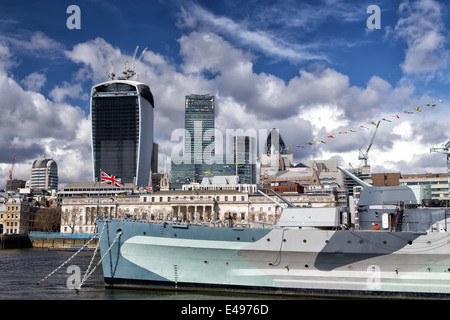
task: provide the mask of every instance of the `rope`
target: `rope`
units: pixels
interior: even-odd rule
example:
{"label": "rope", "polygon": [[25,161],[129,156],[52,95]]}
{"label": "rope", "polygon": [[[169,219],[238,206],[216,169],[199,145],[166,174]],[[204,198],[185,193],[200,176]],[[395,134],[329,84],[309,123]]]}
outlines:
{"label": "rope", "polygon": [[75,253],[58,267],[45,277],[38,281],[36,284],[37,285],[44,281],[52,275],[66,264],[72,259],[80,252],[86,247],[87,247],[90,242],[99,234],[97,232],[90,240]]}
{"label": "rope", "polygon": [[93,269],[80,283],[77,289],[76,290],[77,293],[85,281],[89,278],[96,269],[102,262],[103,260],[109,252],[114,245],[117,240],[118,240],[122,233],[122,231],[118,231],[116,236],[109,248],[108,248],[104,254]]}
{"label": "rope", "polygon": [[[102,237],[105,227],[107,223],[105,222],[103,225],[99,238],[98,243],[95,249],[92,257],[90,261],[90,263],[85,273],[81,282],[82,283],[86,280],[87,276],[88,273],[92,265],[94,259],[98,250],[100,245],[100,241]],[[80,284],[79,289],[81,286]]]}

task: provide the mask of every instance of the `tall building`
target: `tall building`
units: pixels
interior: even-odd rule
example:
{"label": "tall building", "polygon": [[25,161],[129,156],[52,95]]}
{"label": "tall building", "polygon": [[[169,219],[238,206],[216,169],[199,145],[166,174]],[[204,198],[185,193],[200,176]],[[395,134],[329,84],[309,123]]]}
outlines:
{"label": "tall building", "polygon": [[153,150],[153,119],[154,99],[149,87],[145,84],[130,80],[113,80],[92,86],[91,95],[92,139],[93,173],[93,181],[98,181],[101,170],[121,178],[123,183],[133,183],[138,186],[148,186]]}
{"label": "tall building", "polygon": [[[193,94],[185,97],[185,149],[185,155],[190,153],[193,164],[202,164],[204,160],[208,161],[210,155],[214,156],[214,130],[215,124],[214,119],[215,113],[214,96],[208,94],[202,95]],[[209,145],[211,149],[207,149]]]}
{"label": "tall building", "polygon": [[233,136],[234,156],[234,163],[236,170],[236,175],[239,176],[240,183],[245,184],[256,184],[256,149],[257,147],[256,142],[256,138],[248,136]]}
{"label": "tall building", "polygon": [[47,158],[43,158],[34,161],[32,166],[30,178],[30,188],[35,189],[56,190],[58,187],[58,170],[56,162],[52,159]]}
{"label": "tall building", "polygon": [[211,166],[211,157],[215,157],[215,152],[214,145],[215,141],[214,136],[214,117],[215,113],[214,96],[207,94],[204,95],[193,94],[185,96],[185,142],[183,159],[181,163],[172,157],[171,168],[171,188],[180,189],[183,184],[194,182],[201,182],[203,175],[211,175],[214,170]]}
{"label": "tall building", "polygon": [[201,183],[206,178],[235,176],[239,176],[238,183],[251,184],[256,184],[256,139],[248,136],[239,136],[233,137],[232,144],[234,150],[227,150],[229,154],[217,154],[215,148],[215,138],[214,134],[215,124],[214,119],[215,113],[214,96],[208,94],[204,95],[193,94],[185,96],[185,136],[184,155],[176,160],[172,156],[171,163],[171,176],[170,189],[181,189],[183,184],[196,183]]}

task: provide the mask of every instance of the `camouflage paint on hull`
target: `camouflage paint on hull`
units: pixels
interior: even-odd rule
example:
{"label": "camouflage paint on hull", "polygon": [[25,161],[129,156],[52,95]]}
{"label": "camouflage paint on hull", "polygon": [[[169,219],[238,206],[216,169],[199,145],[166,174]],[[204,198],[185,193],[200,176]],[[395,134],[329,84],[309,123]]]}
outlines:
{"label": "camouflage paint on hull", "polygon": [[[118,229],[122,230],[122,234],[103,261],[103,271],[106,284],[113,287],[147,287],[209,289],[257,292],[357,295],[378,295],[421,296],[450,294],[450,235],[446,232],[434,232],[426,234],[415,234],[411,232],[355,231],[338,231],[287,229],[240,229],[177,225],[120,220],[111,220],[106,222],[105,233],[99,242],[102,255],[106,252],[115,237]],[[99,219],[99,231],[105,222]]]}

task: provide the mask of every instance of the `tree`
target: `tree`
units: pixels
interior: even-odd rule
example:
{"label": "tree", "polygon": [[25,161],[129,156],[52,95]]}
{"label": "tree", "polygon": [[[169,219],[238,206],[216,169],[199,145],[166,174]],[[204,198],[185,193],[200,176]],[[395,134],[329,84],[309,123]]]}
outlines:
{"label": "tree", "polygon": [[46,208],[40,209],[36,212],[36,216],[35,221],[36,229],[47,232],[52,232],[60,230],[61,220],[61,208],[52,207],[50,208]]}

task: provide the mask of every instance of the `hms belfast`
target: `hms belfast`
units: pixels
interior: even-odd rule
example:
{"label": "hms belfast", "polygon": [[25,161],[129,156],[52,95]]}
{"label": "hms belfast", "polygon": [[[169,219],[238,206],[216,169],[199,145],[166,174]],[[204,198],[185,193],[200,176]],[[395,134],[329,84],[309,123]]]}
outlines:
{"label": "hms belfast", "polygon": [[356,229],[347,224],[349,211],[346,207],[325,207],[319,208],[297,207],[278,194],[276,200],[264,194],[283,209],[276,225],[268,229],[253,228],[201,226],[186,224],[176,224],[126,219],[98,219],[98,229],[103,231],[99,241],[102,254],[105,285],[111,287],[192,289],[285,294],[410,297],[450,297],[450,233],[448,229],[448,209],[429,206],[435,204],[427,200],[425,186],[375,187],[364,182],[344,169],[338,168],[364,188],[356,208],[360,226]]}

